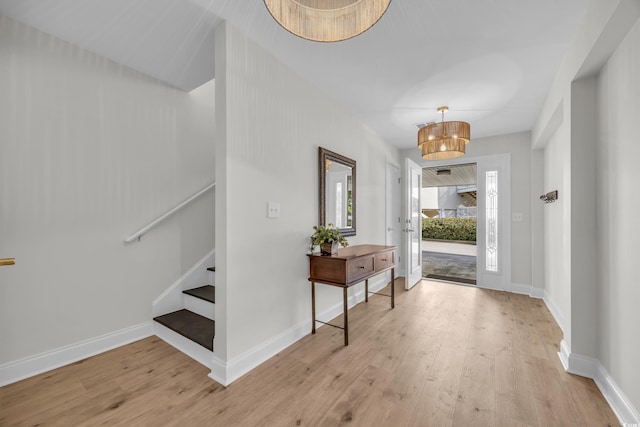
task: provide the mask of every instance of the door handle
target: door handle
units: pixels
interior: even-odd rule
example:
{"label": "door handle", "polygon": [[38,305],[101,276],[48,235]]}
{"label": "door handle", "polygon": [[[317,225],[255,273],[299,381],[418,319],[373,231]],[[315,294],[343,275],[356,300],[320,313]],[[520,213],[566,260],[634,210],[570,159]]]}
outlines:
{"label": "door handle", "polygon": [[0,258],[0,266],[4,266],[13,265],[15,264],[15,258]]}
{"label": "door handle", "polygon": [[389,227],[388,226],[387,231],[393,231],[393,227]]}
{"label": "door handle", "polygon": [[413,232],[416,230],[412,229],[406,228],[408,229],[404,229],[403,231],[408,232]]}

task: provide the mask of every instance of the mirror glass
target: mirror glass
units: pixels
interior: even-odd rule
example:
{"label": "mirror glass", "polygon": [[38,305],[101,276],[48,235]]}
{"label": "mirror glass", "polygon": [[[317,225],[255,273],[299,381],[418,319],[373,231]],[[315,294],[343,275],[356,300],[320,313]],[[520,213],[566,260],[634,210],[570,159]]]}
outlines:
{"label": "mirror glass", "polygon": [[320,147],[319,152],[319,174],[320,224],[325,226],[330,223],[340,230],[342,235],[351,236],[356,234],[356,161]]}

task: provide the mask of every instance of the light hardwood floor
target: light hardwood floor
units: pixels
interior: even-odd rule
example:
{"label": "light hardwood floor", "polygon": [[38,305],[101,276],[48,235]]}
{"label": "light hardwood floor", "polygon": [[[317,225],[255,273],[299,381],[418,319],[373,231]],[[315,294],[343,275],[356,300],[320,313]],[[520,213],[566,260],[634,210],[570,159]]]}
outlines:
{"label": "light hardwood floor", "polygon": [[561,332],[543,302],[525,296],[435,282],[424,281],[407,293],[397,281],[396,308],[390,311],[388,298],[376,296],[350,310],[350,346],[343,347],[342,330],[322,326],[315,336],[309,335],[224,389],[207,377],[209,371],[154,336],[62,368],[0,388],[0,426],[42,425],[78,426],[111,425],[144,426],[329,426],[333,425],[378,426],[596,426],[620,425],[592,380],[564,373],[557,355]]}

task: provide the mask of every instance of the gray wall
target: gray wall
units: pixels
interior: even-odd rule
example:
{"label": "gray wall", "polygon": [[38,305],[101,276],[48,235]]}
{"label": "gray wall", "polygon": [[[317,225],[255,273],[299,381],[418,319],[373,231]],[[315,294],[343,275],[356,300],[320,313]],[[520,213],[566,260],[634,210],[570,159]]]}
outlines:
{"label": "gray wall", "polygon": [[214,175],[213,146],[214,86],[211,82],[191,94],[173,89],[151,78],[0,15],[0,257],[16,256],[17,265],[0,269],[0,365],[151,321],[151,301],[214,247],[214,199],[213,192],[145,236],[141,242],[125,245],[122,239],[213,181]]}
{"label": "gray wall", "polygon": [[[512,273],[512,282],[527,287],[531,285],[531,219],[530,214],[531,208],[531,136],[529,132],[474,139],[467,145],[465,157],[469,157],[502,154],[509,154],[511,163],[511,204],[512,212],[518,212],[523,214],[523,222],[512,222],[511,227],[512,235],[511,239],[512,251],[511,265]],[[401,153],[403,157],[408,157],[419,163],[423,162],[420,150],[416,149],[404,150]]]}
{"label": "gray wall", "polygon": [[[216,250],[217,276],[216,305],[223,311],[216,324],[216,356],[229,363],[309,321],[311,316],[307,253],[312,226],[318,224],[318,147],[322,146],[357,161],[357,236],[347,238],[350,244],[385,244],[385,167],[387,159],[399,163],[398,151],[350,115],[240,32],[226,23],[220,26],[216,34],[216,87],[217,99],[216,178]],[[319,285],[317,293],[318,313],[342,302],[341,292],[334,288]],[[269,201],[281,203],[280,219],[267,219],[266,210]]]}
{"label": "gray wall", "polygon": [[640,409],[640,370],[638,362],[640,351],[640,341],[638,337],[640,289],[638,282],[637,256],[640,227],[637,214],[640,210],[640,200],[635,195],[635,188],[640,179],[638,164],[640,153],[638,138],[640,134],[640,38],[640,20],[619,46],[600,73],[597,84],[599,128],[596,160],[597,225],[595,233],[597,237],[598,281],[595,298],[598,302],[597,357],[635,406],[636,410]]}
{"label": "gray wall", "polygon": [[636,306],[640,296],[634,264],[639,228],[634,214],[640,208],[632,190],[640,177],[636,160],[640,154],[636,138],[639,132],[640,96],[640,4],[633,0],[591,1],[584,20],[559,71],[533,130],[533,147],[544,150],[544,190],[560,190],[560,201],[544,207],[544,221],[536,222],[534,233],[543,231],[545,240],[545,298],[563,328],[564,339],[560,349],[563,362],[569,371],[593,377],[624,421],[637,423],[640,418],[640,372],[637,361],[640,345],[637,332],[640,316]]}

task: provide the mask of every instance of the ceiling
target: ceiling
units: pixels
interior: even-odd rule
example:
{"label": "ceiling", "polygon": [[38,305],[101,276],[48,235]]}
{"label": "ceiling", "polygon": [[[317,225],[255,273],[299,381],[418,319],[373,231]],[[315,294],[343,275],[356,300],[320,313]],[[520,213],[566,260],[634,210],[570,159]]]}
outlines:
{"label": "ceiling", "polygon": [[475,186],[477,182],[476,163],[471,164],[465,164],[436,167],[427,167],[423,168],[422,188],[431,187],[460,186]]}
{"label": "ceiling", "polygon": [[389,142],[402,149],[416,146],[417,125],[441,120],[436,108],[444,104],[451,107],[444,120],[461,120],[471,123],[471,139],[528,130],[532,128],[557,70],[589,0],[393,0],[386,13],[376,25],[360,36],[339,43],[316,43],[297,38],[277,25],[260,0],[0,0],[0,13],[143,72],[184,90],[191,90],[214,78],[214,28],[223,20],[227,20],[338,103]]}

